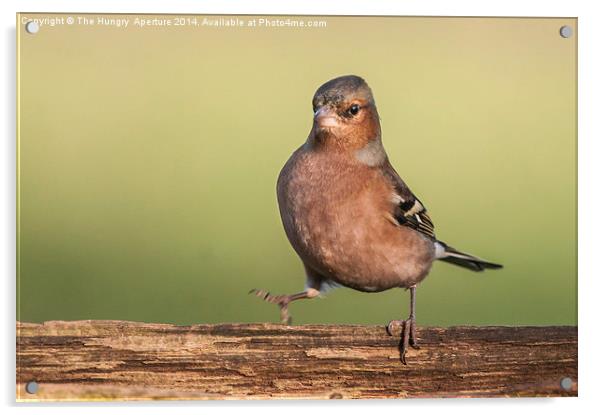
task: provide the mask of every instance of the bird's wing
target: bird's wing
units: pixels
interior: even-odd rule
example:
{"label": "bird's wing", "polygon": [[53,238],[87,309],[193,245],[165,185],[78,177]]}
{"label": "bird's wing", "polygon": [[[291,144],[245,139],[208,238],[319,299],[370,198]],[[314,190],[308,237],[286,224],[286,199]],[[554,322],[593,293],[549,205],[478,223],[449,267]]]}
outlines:
{"label": "bird's wing", "polygon": [[414,194],[400,177],[387,159],[382,168],[383,174],[390,180],[394,187],[396,204],[393,214],[394,219],[399,225],[409,227],[436,241],[433,223],[427,212],[426,208]]}

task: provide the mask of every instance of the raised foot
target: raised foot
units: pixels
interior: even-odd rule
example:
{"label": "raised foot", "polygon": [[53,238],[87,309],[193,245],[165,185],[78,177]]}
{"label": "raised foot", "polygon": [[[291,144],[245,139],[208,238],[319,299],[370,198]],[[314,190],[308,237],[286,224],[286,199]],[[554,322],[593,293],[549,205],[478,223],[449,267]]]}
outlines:
{"label": "raised foot", "polygon": [[391,320],[386,327],[387,335],[393,336],[394,331],[399,327],[401,327],[399,348],[400,352],[400,359],[403,364],[407,366],[406,355],[407,350],[410,346],[415,349],[419,349],[416,336],[416,323],[414,317],[411,317],[405,320]]}
{"label": "raised foot", "polygon": [[288,306],[291,301],[291,296],[287,295],[280,295],[276,296],[271,294],[267,291],[258,289],[253,289],[249,291],[249,294],[253,294],[263,299],[264,301],[278,305],[280,312],[280,319],[282,324],[287,325],[292,325],[292,318],[288,311]]}

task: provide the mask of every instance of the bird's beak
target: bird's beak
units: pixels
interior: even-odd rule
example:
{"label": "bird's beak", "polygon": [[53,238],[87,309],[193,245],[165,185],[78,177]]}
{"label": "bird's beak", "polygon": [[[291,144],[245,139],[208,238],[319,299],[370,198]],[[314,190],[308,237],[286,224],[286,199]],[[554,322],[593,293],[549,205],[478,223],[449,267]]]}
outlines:
{"label": "bird's beak", "polygon": [[314,123],[320,128],[325,128],[334,127],[338,125],[337,117],[333,109],[328,106],[323,106],[316,111],[314,115]]}

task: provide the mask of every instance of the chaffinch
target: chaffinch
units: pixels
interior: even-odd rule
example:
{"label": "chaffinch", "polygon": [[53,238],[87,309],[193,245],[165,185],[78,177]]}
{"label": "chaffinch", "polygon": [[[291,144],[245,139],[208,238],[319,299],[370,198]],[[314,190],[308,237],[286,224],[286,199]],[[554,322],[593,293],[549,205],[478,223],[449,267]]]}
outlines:
{"label": "chaffinch", "polygon": [[306,276],[305,291],[296,294],[275,296],[263,290],[251,290],[257,295],[280,306],[282,323],[291,323],[287,307],[292,301],[316,297],[334,286],[342,286],[365,292],[378,292],[399,287],[410,289],[410,316],[404,320],[392,320],[386,327],[390,336],[394,327],[401,327],[400,349],[402,363],[406,363],[405,355],[409,345],[416,347],[415,298],[416,287],[428,274],[434,261],[440,260],[475,271],[500,268],[501,266],[455,249],[436,238],[433,223],[423,203],[416,197],[390,164],[382,143],[380,120],[371,89],[363,79],[357,76],[349,75],[333,79],[320,86],[313,97],[313,125],[306,142],[292,154],[280,173],[277,184],[277,196],[281,217],[287,237],[304,264]]}

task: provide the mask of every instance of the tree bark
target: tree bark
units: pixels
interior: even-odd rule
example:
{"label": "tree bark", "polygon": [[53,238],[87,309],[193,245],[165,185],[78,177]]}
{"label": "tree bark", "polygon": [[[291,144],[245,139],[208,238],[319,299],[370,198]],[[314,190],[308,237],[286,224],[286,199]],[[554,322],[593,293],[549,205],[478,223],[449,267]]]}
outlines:
{"label": "tree bark", "polygon": [[[399,336],[391,337],[379,326],[323,325],[286,326],[271,324],[232,324],[181,326],[120,321],[54,321],[39,324],[17,322],[17,400],[32,401],[187,399],[271,399],[296,398],[321,399],[352,398],[577,396],[577,327],[419,327],[417,333],[420,349],[409,349],[406,366],[399,359]],[[33,394],[26,392],[26,383],[36,381],[40,388]]]}

